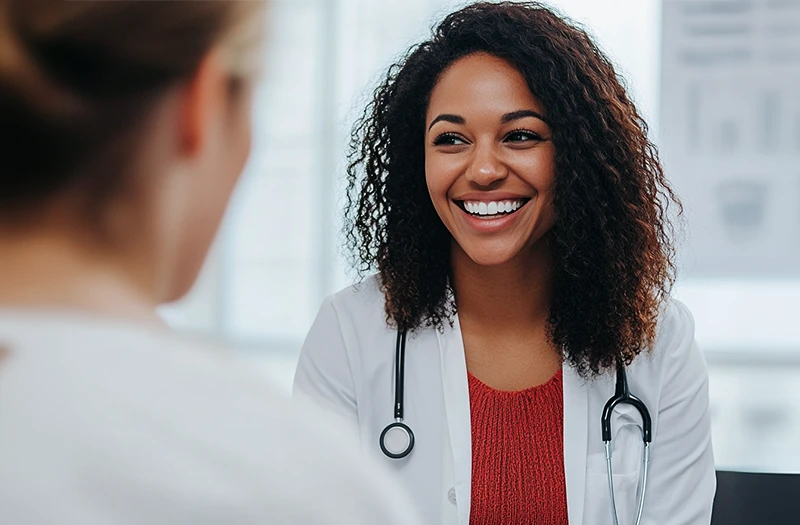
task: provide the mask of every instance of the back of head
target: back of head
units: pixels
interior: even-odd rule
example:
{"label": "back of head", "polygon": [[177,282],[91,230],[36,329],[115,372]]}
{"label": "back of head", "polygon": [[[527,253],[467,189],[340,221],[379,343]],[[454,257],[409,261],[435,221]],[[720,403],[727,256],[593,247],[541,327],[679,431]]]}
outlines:
{"label": "back of head", "polygon": [[126,162],[126,145],[160,93],[193,73],[211,48],[223,41],[230,50],[232,71],[245,76],[250,66],[236,47],[252,36],[241,30],[249,14],[264,2],[155,1],[116,0],[107,2],[48,0],[0,0],[0,158],[0,214],[29,209],[57,194],[83,184],[99,200],[119,183],[119,167]]}
{"label": "back of head", "polygon": [[[249,151],[251,81],[258,69],[267,2],[259,0],[106,1],[32,0],[0,0],[0,183],[0,230],[6,250],[0,272],[12,280],[22,272],[49,272],[52,283],[77,282],[75,275],[60,274],[39,264],[74,252],[76,261],[99,261],[97,254],[125,265],[122,274],[137,276],[155,303],[177,299],[188,290],[198,273]],[[56,239],[50,247],[31,249],[31,240]],[[3,303],[34,295],[24,289]],[[99,273],[84,263],[83,277]],[[9,238],[17,242],[20,249],[12,248]]]}

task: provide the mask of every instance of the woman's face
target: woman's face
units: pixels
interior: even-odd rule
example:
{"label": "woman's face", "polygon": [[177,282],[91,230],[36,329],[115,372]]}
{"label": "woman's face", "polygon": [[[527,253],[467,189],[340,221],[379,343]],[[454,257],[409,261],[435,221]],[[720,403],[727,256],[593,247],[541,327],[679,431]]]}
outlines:
{"label": "woman's face", "polygon": [[501,265],[531,250],[534,245],[552,226],[555,220],[552,198],[555,170],[555,153],[544,107],[530,91],[523,76],[507,61],[485,53],[476,53],[454,62],[442,75],[432,91],[426,117],[425,150],[426,183],[435,209],[457,244],[475,263],[482,265]]}

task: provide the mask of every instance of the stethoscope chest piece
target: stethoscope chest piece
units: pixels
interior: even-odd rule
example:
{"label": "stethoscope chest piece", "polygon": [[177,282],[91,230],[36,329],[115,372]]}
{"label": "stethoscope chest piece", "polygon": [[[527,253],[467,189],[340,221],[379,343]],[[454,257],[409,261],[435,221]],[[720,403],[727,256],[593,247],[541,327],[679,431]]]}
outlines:
{"label": "stethoscope chest piece", "polygon": [[402,459],[410,454],[414,446],[415,439],[414,434],[410,427],[403,422],[404,405],[403,399],[405,352],[406,330],[398,330],[396,344],[395,367],[395,385],[394,422],[387,425],[380,435],[379,443],[382,451],[386,456],[392,459]]}
{"label": "stethoscope chest piece", "polygon": [[382,432],[380,438],[380,447],[383,453],[388,457],[394,459],[401,459],[409,455],[413,448],[415,439],[412,430],[401,421],[397,421],[388,425]]}
{"label": "stethoscope chest piece", "polygon": [[[606,458],[612,518],[614,525],[619,525],[616,503],[612,459],[612,433],[611,424],[613,411],[619,404],[628,404],[638,411],[642,419],[642,429],[643,449],[639,485],[639,497],[635,524],[639,525],[641,522],[647,486],[647,477],[650,458],[650,446],[652,439],[652,419],[645,403],[630,392],[624,363],[619,362],[617,368],[615,392],[605,405],[601,419],[601,433],[606,452]],[[401,459],[406,457],[412,452],[415,442],[414,434],[409,426],[404,423],[404,378],[406,331],[399,328],[397,333],[395,360],[395,372],[394,421],[386,426],[380,436],[379,442],[382,452],[391,459]]]}

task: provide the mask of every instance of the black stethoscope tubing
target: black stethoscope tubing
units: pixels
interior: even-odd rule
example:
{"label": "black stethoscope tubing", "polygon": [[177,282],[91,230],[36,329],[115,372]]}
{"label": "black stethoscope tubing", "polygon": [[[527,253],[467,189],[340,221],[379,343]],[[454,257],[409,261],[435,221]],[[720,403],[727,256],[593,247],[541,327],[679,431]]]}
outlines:
{"label": "black stethoscope tubing", "polygon": [[[409,455],[413,449],[415,441],[415,437],[413,431],[403,422],[404,414],[404,374],[406,339],[406,330],[398,330],[397,334],[395,364],[395,377],[394,422],[387,425],[380,436],[380,447],[383,453],[388,457],[394,459],[401,459]],[[404,446],[398,450],[394,451],[388,447],[386,441],[390,433],[395,435],[399,434],[405,441]]]}
{"label": "black stethoscope tubing", "polygon": [[[650,452],[649,448],[652,441],[652,420],[648,409],[644,402],[630,392],[625,366],[620,360],[617,365],[615,391],[604,406],[601,418],[601,432],[606,451],[606,456],[613,523],[618,525],[613,479],[611,442],[612,438],[611,420],[614,409],[619,405],[627,404],[635,408],[642,418],[642,437],[644,446],[642,460],[643,467],[640,476],[640,492],[636,524],[640,524],[645,495]],[[391,459],[401,459],[406,457],[412,452],[415,442],[415,437],[411,428],[404,423],[404,399],[406,330],[398,330],[395,350],[394,407],[394,421],[384,428],[379,441],[382,452]],[[401,439],[400,447],[391,447],[386,443],[390,435]]]}
{"label": "black stethoscope tubing", "polygon": [[[394,422],[387,426],[382,433],[380,438],[381,448],[387,456],[397,459],[405,457],[413,450],[414,438],[413,431],[403,423],[404,415],[404,375],[406,339],[406,330],[397,330],[395,369]],[[631,394],[624,365],[620,361],[617,366],[616,375],[615,393],[607,402],[604,407],[601,418],[602,438],[604,442],[611,442],[611,416],[615,408],[622,404],[628,404],[634,407],[639,413],[642,419],[643,442],[652,443],[652,423],[649,411],[645,404],[637,397]],[[408,449],[400,453],[387,452],[384,442],[388,429],[402,427],[408,432],[410,439]]]}

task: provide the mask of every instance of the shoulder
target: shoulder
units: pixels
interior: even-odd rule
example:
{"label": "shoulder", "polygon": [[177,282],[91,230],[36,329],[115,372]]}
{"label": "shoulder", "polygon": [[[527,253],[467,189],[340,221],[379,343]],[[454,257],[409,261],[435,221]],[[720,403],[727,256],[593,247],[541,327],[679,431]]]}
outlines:
{"label": "shoulder", "polygon": [[700,377],[707,376],[705,360],[695,340],[695,321],[689,309],[682,302],[671,298],[663,306],[659,316],[655,340],[650,348],[645,351],[631,364],[630,368],[632,375],[651,385],[659,385],[670,381],[676,374],[689,375]]}
{"label": "shoulder", "polygon": [[661,345],[672,346],[676,344],[685,343],[688,338],[693,339],[694,335],[695,324],[693,316],[687,306],[675,299],[671,298],[663,305],[658,321],[656,342],[656,346]]}
{"label": "shoulder", "polygon": [[[86,426],[95,426],[93,431],[72,424],[60,417],[31,418],[28,422],[48,427],[53,431],[74,433],[75,444],[108,438],[104,446],[113,447],[116,442],[112,437],[114,430],[141,428],[163,436],[158,442],[161,446],[181,448],[181,439],[187,439],[197,429],[196,442],[216,449],[215,442],[226,443],[236,440],[246,444],[246,436],[237,436],[237,432],[247,430],[247,426],[264,433],[262,439],[281,439],[281,430],[269,430],[266,419],[292,419],[292,415],[284,405],[288,402],[268,384],[265,378],[250,370],[227,348],[201,340],[179,336],[165,328],[123,322],[80,318],[76,316],[23,315],[14,317],[0,316],[0,339],[7,348],[8,354],[0,371],[0,383],[9,390],[0,402],[12,404],[33,414],[50,412],[50,403],[56,402],[76,416],[85,416]],[[242,417],[266,412],[268,417]]]}
{"label": "shoulder", "polygon": [[313,351],[316,346],[318,351],[337,343],[349,352],[372,348],[394,333],[394,329],[387,321],[384,296],[378,277],[373,275],[326,298],[323,302],[304,343],[304,350]]}
{"label": "shoulder", "polygon": [[688,307],[678,300],[670,298],[663,306],[658,322],[656,337],[651,351],[655,358],[667,362],[676,358],[680,359],[694,352],[699,353],[695,340],[695,321]]}
{"label": "shoulder", "polygon": [[351,327],[359,331],[376,329],[380,330],[386,328],[385,299],[378,275],[371,275],[360,282],[347,287],[336,293],[327,297],[323,302],[318,315],[318,321],[323,319],[330,323],[334,321],[341,327]]}
{"label": "shoulder", "polygon": [[[18,479],[15,489],[61,496],[88,479],[117,488],[140,503],[137,518],[146,523],[208,523],[206,512],[236,523],[401,523],[400,511],[385,474],[362,458],[340,423],[314,407],[301,405],[278,393],[260,376],[251,372],[226,349],[176,336],[164,330],[65,321],[27,322],[8,330],[0,318],[0,338],[7,342],[9,354],[0,371],[3,393],[0,404],[5,423],[29,439],[0,439],[0,462],[8,469],[31,473]],[[40,436],[59,435],[59,447],[42,449]],[[33,510],[18,505],[8,512],[30,515]],[[186,521],[165,518],[185,515]],[[171,494],[169,501],[158,495]]]}
{"label": "shoulder", "polygon": [[383,312],[385,303],[385,299],[378,275],[373,274],[369,276],[357,283],[347,287],[332,295],[327,299],[335,308],[347,311],[359,309],[378,309]]}

